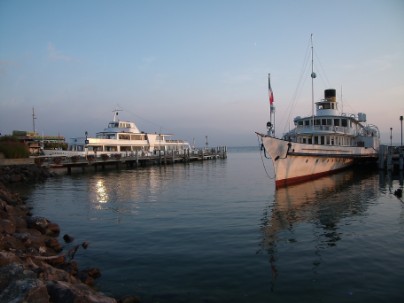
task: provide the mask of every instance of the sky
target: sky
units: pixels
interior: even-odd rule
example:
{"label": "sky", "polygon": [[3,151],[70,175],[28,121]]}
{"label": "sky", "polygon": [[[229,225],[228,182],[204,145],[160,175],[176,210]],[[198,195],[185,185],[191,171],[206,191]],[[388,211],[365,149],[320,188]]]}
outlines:
{"label": "sky", "polygon": [[33,130],[32,110],[35,109],[35,131],[45,135],[62,135],[67,138],[83,136],[85,131],[91,136],[104,129],[112,118],[114,109],[121,109],[120,119],[134,121],[142,131],[176,134],[174,138],[194,141],[197,146],[204,146],[206,135],[210,146],[243,146],[259,144],[254,131],[265,132],[269,118],[268,77],[270,72],[276,110],[276,135],[280,136],[291,128],[293,117],[308,115],[312,113],[310,67],[310,37],[313,33],[315,82],[314,97],[316,102],[322,98],[324,89],[335,88],[344,112],[355,114],[365,112],[369,123],[379,127],[382,142],[389,143],[392,127],[392,141],[400,143],[400,115],[404,115],[404,0],[242,0],[133,0],[129,1],[83,0],[60,1],[0,0],[0,134],[11,134],[13,130]]}

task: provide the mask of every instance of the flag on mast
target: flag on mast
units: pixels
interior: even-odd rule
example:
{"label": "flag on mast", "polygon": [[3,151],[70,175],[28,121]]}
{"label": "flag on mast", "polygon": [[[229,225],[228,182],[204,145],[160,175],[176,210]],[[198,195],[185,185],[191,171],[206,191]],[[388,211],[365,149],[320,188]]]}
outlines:
{"label": "flag on mast", "polygon": [[270,74],[268,74],[268,81],[269,97],[269,101],[271,106],[273,105],[274,99],[273,93],[270,82]]}

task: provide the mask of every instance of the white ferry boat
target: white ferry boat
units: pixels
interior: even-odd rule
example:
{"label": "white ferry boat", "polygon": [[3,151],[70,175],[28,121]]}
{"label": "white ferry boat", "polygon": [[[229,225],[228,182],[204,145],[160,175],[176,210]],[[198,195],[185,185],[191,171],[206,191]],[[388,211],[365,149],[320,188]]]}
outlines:
{"label": "white ferry boat", "polygon": [[[294,120],[294,128],[279,138],[275,138],[272,121],[267,123],[268,134],[257,133],[261,141],[264,154],[272,160],[275,173],[275,186],[279,187],[312,179],[343,169],[360,160],[377,160],[380,141],[380,134],[377,127],[366,123],[366,113],[359,113],[358,115],[341,113],[338,108],[335,89],[325,89],[324,99],[315,103],[316,114],[304,117],[297,116]],[[271,101],[271,118],[274,111],[273,105]],[[312,81],[316,76],[312,69]]]}
{"label": "white ferry boat", "polygon": [[103,131],[96,133],[96,137],[90,137],[86,136],[82,137],[71,138],[68,143],[68,150],[44,150],[45,156],[86,156],[90,155],[99,156],[103,154],[111,155],[112,154],[119,154],[126,156],[137,154],[145,156],[148,155],[170,153],[177,151],[181,152],[185,150],[191,150],[191,145],[186,141],[169,139],[173,137],[173,134],[147,133],[140,131],[134,122],[119,120],[118,115],[118,110],[115,109],[113,119]]}

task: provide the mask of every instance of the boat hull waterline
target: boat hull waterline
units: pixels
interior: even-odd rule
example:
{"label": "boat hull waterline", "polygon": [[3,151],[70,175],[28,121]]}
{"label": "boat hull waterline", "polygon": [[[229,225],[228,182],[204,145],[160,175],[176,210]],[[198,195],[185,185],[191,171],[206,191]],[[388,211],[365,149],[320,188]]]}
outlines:
{"label": "boat hull waterline", "polygon": [[275,173],[275,184],[276,188],[303,182],[321,177],[322,176],[334,173],[353,165],[356,162],[366,160],[374,161],[377,157],[377,151],[372,148],[349,146],[334,146],[311,144],[304,144],[291,142],[273,137],[268,135],[257,133],[260,137],[262,142],[262,146],[267,157],[272,160]]}

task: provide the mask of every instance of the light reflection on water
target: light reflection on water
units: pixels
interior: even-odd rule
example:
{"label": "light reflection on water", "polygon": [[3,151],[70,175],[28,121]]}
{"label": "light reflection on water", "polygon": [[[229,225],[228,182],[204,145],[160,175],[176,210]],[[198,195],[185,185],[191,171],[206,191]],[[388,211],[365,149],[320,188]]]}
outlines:
{"label": "light reflection on water", "polygon": [[134,293],[138,294],[147,302],[337,302],[348,300],[352,302],[392,300],[403,297],[401,286],[404,275],[402,258],[404,246],[402,238],[404,205],[390,191],[399,185],[395,180],[384,181],[377,173],[358,173],[350,170],[314,181],[274,191],[273,181],[267,178],[257,150],[237,152],[229,152],[229,159],[181,165],[142,168],[137,170],[110,171],[53,179],[33,189],[29,201],[38,215],[43,215],[60,224],[63,232],[76,236],[77,241],[87,240],[91,243],[88,251],[79,251],[77,258],[81,266],[100,266],[103,274],[97,286],[108,294],[119,296]]}

